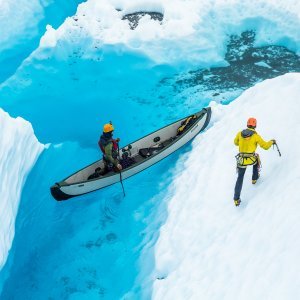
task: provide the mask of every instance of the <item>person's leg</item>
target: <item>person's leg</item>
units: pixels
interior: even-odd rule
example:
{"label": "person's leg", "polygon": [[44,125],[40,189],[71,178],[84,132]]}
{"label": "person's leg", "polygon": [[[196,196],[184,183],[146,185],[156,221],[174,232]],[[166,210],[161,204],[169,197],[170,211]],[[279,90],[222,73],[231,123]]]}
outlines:
{"label": "person's leg", "polygon": [[234,194],[234,200],[236,200],[240,199],[240,195],[242,188],[244,176],[246,169],[247,168],[242,168],[238,167],[237,169],[238,171],[238,175],[235,187]]}
{"label": "person's leg", "polygon": [[100,170],[99,175],[103,176],[107,174],[109,171],[109,169],[108,164],[106,160],[104,160],[104,166],[102,170],[101,168],[101,172]]}
{"label": "person's leg", "polygon": [[253,166],[252,181],[256,181],[258,179],[259,175],[259,164],[257,163],[254,165]]}

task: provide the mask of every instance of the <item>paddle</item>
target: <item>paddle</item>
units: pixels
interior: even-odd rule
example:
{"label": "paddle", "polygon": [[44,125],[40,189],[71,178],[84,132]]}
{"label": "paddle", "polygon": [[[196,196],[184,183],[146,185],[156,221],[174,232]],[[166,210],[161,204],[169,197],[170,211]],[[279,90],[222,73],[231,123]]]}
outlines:
{"label": "paddle", "polygon": [[124,198],[126,196],[123,183],[122,174],[121,170],[119,170],[120,174],[120,182],[122,187]]}
{"label": "paddle", "polygon": [[[121,170],[118,170],[120,174],[120,181],[122,188],[124,197],[126,196],[124,187],[123,183],[122,172]],[[117,141],[118,149],[118,157],[120,163],[120,156],[119,141],[121,139],[117,138],[116,141]],[[112,121],[108,122],[112,125]]]}
{"label": "paddle", "polygon": [[[124,198],[126,196],[124,187],[123,183],[122,172],[123,171],[119,170],[120,176],[120,182],[122,187]],[[118,144],[118,157],[120,163],[120,155],[119,142]]]}

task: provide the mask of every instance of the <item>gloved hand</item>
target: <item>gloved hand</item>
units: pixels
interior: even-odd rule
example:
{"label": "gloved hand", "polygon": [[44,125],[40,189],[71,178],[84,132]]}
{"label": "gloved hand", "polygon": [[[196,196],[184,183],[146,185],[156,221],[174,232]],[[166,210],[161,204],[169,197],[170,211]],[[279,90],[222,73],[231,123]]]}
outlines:
{"label": "gloved hand", "polygon": [[117,164],[117,167],[120,172],[122,169],[122,165],[121,164]]}
{"label": "gloved hand", "polygon": [[276,144],[276,140],[274,139],[270,140],[273,142],[273,145]]}

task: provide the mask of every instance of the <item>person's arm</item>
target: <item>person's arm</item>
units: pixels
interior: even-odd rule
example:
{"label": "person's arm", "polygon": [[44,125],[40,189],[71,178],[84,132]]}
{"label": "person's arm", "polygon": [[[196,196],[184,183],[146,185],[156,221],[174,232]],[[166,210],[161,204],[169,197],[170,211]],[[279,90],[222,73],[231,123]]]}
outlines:
{"label": "person's arm", "polygon": [[274,140],[271,140],[267,142],[263,140],[261,136],[258,133],[257,136],[257,142],[261,148],[266,149],[264,150],[268,150],[274,143]]}
{"label": "person's arm", "polygon": [[108,143],[104,148],[105,152],[105,156],[107,160],[111,162],[116,168],[119,163],[119,161],[118,160],[113,158],[112,153],[112,143]]}
{"label": "person's arm", "polygon": [[234,140],[234,144],[237,146],[239,146],[239,139],[240,133],[238,133],[235,138]]}

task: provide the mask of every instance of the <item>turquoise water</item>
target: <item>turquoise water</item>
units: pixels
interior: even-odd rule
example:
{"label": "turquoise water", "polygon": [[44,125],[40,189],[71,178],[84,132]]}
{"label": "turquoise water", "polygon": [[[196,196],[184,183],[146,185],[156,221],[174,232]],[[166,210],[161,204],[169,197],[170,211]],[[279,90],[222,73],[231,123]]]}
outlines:
{"label": "turquoise water", "polygon": [[[178,157],[178,154],[153,167],[148,171],[141,173],[125,182],[126,195],[124,199],[120,185],[116,185],[101,191],[61,203],[54,201],[49,194],[49,186],[58,178],[73,170],[74,157],[78,164],[84,164],[88,161],[82,157],[93,156],[95,151],[89,149],[84,150],[74,143],[66,143],[59,148],[50,147],[41,157],[27,181],[23,194],[16,225],[16,233],[12,253],[9,258],[14,260],[9,277],[4,286],[2,295],[3,299],[74,299],[97,299],[101,298],[110,299],[118,299],[135,286],[135,280],[141,271],[141,263],[145,269],[152,269],[154,265],[152,254],[153,246],[158,234],[158,229],[165,217],[163,213],[165,204],[161,202],[163,194],[156,196],[161,190],[159,182],[169,183],[170,167]],[[142,290],[137,284],[135,288],[135,297],[150,291]],[[141,262],[142,250],[145,253]]]}
{"label": "turquoise water", "polygon": [[[153,248],[158,235],[159,227],[166,217],[166,203],[162,202],[167,191],[175,165],[179,158],[190,146],[186,147],[153,167],[125,181],[126,197],[123,197],[121,186],[115,185],[106,189],[61,203],[56,202],[49,193],[49,187],[55,182],[100,157],[97,142],[104,123],[112,120],[115,126],[115,135],[121,137],[121,145],[126,144],[191,112],[186,105],[167,97],[169,91],[159,84],[162,79],[173,74],[176,70],[168,65],[156,66],[146,58],[135,53],[127,52],[120,56],[116,48],[110,47],[101,51],[102,61],[79,58],[77,53],[65,60],[58,55],[59,49],[48,58],[43,60],[33,60],[20,71],[16,79],[0,90],[3,101],[2,107],[13,116],[20,115],[32,123],[36,135],[41,142],[52,144],[43,153],[30,175],[24,188],[16,224],[16,232],[12,250],[5,271],[8,276],[3,288],[2,299],[119,299],[127,293],[135,291],[127,297],[149,297],[154,265]],[[197,108],[201,109],[206,104],[199,101]],[[141,279],[146,286],[141,287]],[[162,101],[161,94],[166,96]]]}
{"label": "turquoise water", "polygon": [[34,60],[23,68],[16,79],[0,90],[3,101],[1,106],[13,116],[20,115],[32,123],[37,137],[43,143],[60,143],[66,141],[77,141],[84,147],[94,147],[102,130],[103,124],[111,120],[117,128],[116,132],[125,143],[134,140],[144,134],[165,124],[166,121],[171,121],[181,116],[180,111],[174,111],[174,105],[171,98],[161,102],[156,90],[158,82],[163,78],[172,74],[173,68],[166,66],[152,66],[152,62],[136,53],[127,52],[120,56],[117,48],[110,47],[102,50],[99,56],[103,57],[101,61],[95,60],[87,60],[77,56],[77,52],[72,56],[62,60],[59,56],[59,52],[70,45],[62,45],[53,53],[49,54],[50,58],[39,60]]}

